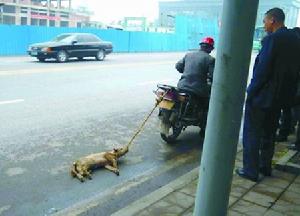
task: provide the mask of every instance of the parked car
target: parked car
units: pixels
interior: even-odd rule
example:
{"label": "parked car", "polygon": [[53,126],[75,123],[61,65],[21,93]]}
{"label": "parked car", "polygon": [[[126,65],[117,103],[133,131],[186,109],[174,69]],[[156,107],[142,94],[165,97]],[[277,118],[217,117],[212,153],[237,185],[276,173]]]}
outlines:
{"label": "parked car", "polygon": [[38,43],[30,45],[28,49],[28,55],[38,58],[37,59],[42,62],[46,60],[44,59],[55,58],[59,62],[66,62],[70,58],[75,57],[81,60],[85,57],[94,57],[100,61],[104,60],[105,56],[113,51],[113,46],[111,42],[101,40],[100,38],[93,34],[87,33],[68,33],[59,35],[51,41],[42,43]]}

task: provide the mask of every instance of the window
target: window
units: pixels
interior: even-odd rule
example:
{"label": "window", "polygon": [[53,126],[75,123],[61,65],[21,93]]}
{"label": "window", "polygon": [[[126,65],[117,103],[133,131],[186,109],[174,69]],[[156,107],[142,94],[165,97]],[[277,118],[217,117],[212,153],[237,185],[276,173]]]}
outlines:
{"label": "window", "polygon": [[61,21],[60,24],[61,27],[68,27],[69,26],[69,22],[67,21]]}
{"label": "window", "polygon": [[13,16],[5,16],[4,14],[3,19],[3,24],[5,24],[14,25],[15,23],[15,17]]}
{"label": "window", "polygon": [[47,15],[47,10],[40,9],[39,12],[40,15]]}
{"label": "window", "polygon": [[31,25],[36,25],[37,27],[38,23],[38,19],[33,19],[32,17],[31,21]]}
{"label": "window", "polygon": [[85,42],[85,37],[84,39],[83,35],[78,35],[76,36],[77,42],[81,43],[84,42]]}
{"label": "window", "polygon": [[56,12],[54,11],[50,11],[50,14],[48,15],[55,17],[56,16]]}
{"label": "window", "polygon": [[3,12],[6,13],[15,13],[16,11],[15,6],[5,5],[3,7]]}
{"label": "window", "polygon": [[27,17],[21,17],[21,25],[27,25]]}
{"label": "window", "polygon": [[69,14],[64,12],[61,12],[60,15],[60,17],[67,18],[69,18]]}
{"label": "window", "polygon": [[81,35],[77,35],[77,36],[76,38],[78,42],[98,42],[100,39],[94,35],[90,34],[83,34]]}
{"label": "window", "polygon": [[98,42],[99,40],[96,36],[92,35],[84,35],[84,38],[85,42]]}
{"label": "window", "polygon": [[50,20],[49,22],[49,26],[50,26],[54,27],[55,25],[55,21],[54,20]]}
{"label": "window", "polygon": [[39,14],[39,10],[37,9],[32,8],[31,11],[32,14]]}
{"label": "window", "polygon": [[47,26],[47,20],[45,19],[40,19],[39,21],[39,25],[42,26]]}
{"label": "window", "polygon": [[21,7],[21,13],[23,14],[27,14],[28,10],[28,8],[26,7]]}
{"label": "window", "polygon": [[52,41],[57,42],[66,42],[66,43],[70,42],[74,40],[75,36],[71,34],[60,34],[62,35],[58,35],[57,37],[52,40]]}

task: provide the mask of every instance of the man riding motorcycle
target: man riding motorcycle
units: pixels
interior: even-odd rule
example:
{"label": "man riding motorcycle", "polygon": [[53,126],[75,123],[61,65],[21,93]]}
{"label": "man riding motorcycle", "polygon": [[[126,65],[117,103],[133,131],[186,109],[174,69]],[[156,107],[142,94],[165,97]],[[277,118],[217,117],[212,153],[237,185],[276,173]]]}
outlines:
{"label": "man riding motorcycle", "polygon": [[[213,74],[215,62],[215,58],[210,55],[211,52],[214,48],[214,39],[210,37],[205,37],[199,44],[201,48],[197,51],[191,52],[186,54],[183,59],[177,62],[175,67],[182,75],[177,85],[178,88],[183,91],[191,94],[195,99],[196,103],[201,104],[203,108],[208,109],[208,106],[211,89],[211,86]],[[203,138],[205,132],[202,128],[200,134]],[[206,124],[206,119],[203,123]]]}

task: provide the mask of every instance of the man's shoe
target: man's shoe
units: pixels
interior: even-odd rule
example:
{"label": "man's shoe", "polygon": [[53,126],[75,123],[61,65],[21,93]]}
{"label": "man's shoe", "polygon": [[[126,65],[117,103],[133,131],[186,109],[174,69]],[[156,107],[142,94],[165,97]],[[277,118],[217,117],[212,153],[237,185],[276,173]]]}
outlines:
{"label": "man's shoe", "polygon": [[239,168],[235,170],[236,174],[243,178],[250,180],[254,182],[257,182],[258,181],[258,177],[253,177],[247,174],[246,173],[244,169],[243,168]]}
{"label": "man's shoe", "polygon": [[265,176],[271,176],[272,172],[272,170],[264,167],[261,167],[259,170],[259,172]]}

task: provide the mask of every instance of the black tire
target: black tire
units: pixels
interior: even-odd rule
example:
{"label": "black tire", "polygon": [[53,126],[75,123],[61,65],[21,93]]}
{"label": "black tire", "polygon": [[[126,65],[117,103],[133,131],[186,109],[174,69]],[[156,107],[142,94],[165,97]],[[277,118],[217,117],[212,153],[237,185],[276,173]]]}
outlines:
{"label": "black tire", "polygon": [[161,137],[165,142],[169,143],[173,143],[175,142],[177,138],[180,134],[183,128],[182,126],[178,126],[178,127],[174,125],[175,126],[171,126],[171,132],[168,136],[164,135],[166,134],[160,133]]}
{"label": "black tire", "polygon": [[58,52],[56,56],[56,58],[57,62],[61,63],[69,61],[68,60],[68,55],[66,51],[62,50],[58,51]]}
{"label": "black tire", "polygon": [[41,62],[45,62],[45,58],[36,58]]}
{"label": "black tire", "polygon": [[105,54],[104,49],[103,51],[102,49],[98,51],[95,57],[97,59],[95,60],[102,61],[103,61],[105,57]]}

